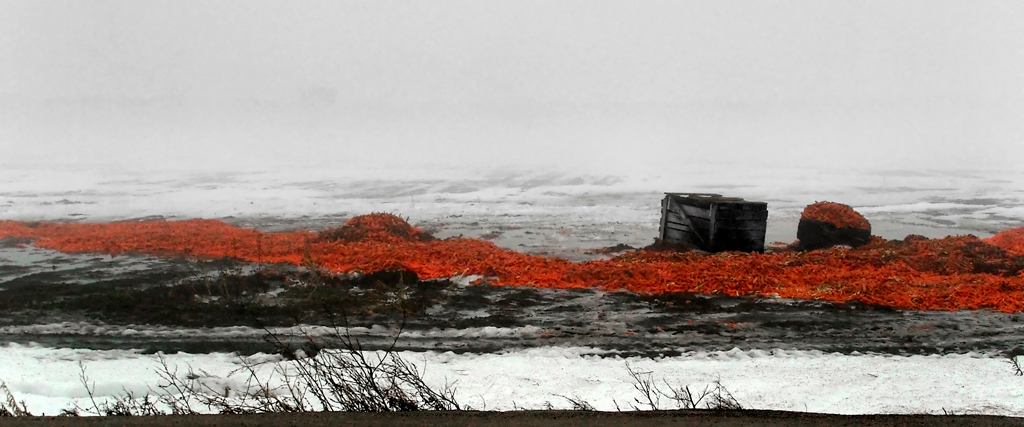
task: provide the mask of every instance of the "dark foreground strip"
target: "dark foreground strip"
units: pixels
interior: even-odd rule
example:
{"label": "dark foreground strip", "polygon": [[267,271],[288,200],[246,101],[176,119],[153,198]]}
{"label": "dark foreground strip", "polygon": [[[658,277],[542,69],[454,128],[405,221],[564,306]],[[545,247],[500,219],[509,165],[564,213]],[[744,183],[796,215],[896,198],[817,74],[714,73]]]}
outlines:
{"label": "dark foreground strip", "polygon": [[1024,426],[1024,418],[1015,418],[991,416],[925,415],[867,415],[849,416],[792,412],[747,410],[738,411],[579,412],[573,411],[459,412],[425,412],[380,414],[360,413],[314,413],[292,414],[168,416],[146,417],[83,417],[79,418],[45,417],[5,418],[0,424],[13,427],[30,426],[218,426],[274,427],[287,426],[382,426],[393,427],[416,426],[521,426],[525,427],[572,426],[602,427],[611,426],[849,426]]}
{"label": "dark foreground strip", "polygon": [[[403,335],[396,343],[392,334],[374,334],[357,336],[365,350],[385,349],[487,353],[504,349],[555,346],[578,346],[614,350],[616,356],[663,357],[691,351],[765,350],[810,350],[841,354],[876,353],[900,355],[981,353],[1024,355],[1024,315],[991,311],[905,311],[863,304],[681,293],[647,294],[579,289],[551,289],[503,286],[463,286],[450,281],[421,281],[412,272],[392,271],[347,278],[336,276],[317,277],[289,266],[277,265],[255,274],[248,265],[225,262],[216,267],[152,261],[145,271],[113,269],[87,256],[73,260],[83,271],[71,269],[31,273],[0,284],[0,342],[34,343],[53,348],[139,349],[144,352],[187,353],[236,352],[243,355],[276,352],[277,346],[267,342],[260,326],[287,327],[300,323],[330,326],[332,322],[364,327],[404,324]],[[434,330],[471,330],[488,327],[511,328],[536,327],[536,333],[465,337],[435,334]],[[251,326],[251,334],[234,331],[229,335],[196,333],[195,328]],[[45,325],[68,322],[69,327],[36,330],[26,325]],[[172,331],[177,327],[188,328],[172,334],[146,334],[150,329]],[[303,343],[308,339],[299,334],[282,340]],[[225,271],[215,276],[199,274],[203,269]],[[69,282],[82,275],[93,281],[84,283]],[[319,342],[321,347],[334,348],[330,339]],[[140,332],[133,335],[119,333],[129,328]],[[308,285],[287,286],[287,279]]]}

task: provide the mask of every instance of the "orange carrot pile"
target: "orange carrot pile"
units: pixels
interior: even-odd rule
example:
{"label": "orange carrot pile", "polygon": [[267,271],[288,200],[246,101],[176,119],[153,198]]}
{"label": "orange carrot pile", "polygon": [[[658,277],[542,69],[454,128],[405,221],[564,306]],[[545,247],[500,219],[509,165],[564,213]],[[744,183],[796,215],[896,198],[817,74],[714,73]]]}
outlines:
{"label": "orange carrot pile", "polygon": [[864,217],[849,206],[842,204],[831,202],[817,202],[806,207],[801,215],[801,219],[813,220],[830,223],[839,228],[850,227],[860,229],[870,229],[870,224]]}
{"label": "orange carrot pile", "polygon": [[997,246],[1007,251],[1015,253],[1020,255],[1024,255],[1024,227],[1022,227],[1003,231],[986,240],[987,243]]}
{"label": "orange carrot pile", "polygon": [[428,241],[433,240],[432,236],[410,225],[407,221],[393,214],[379,213],[373,213],[354,217],[341,227],[325,230],[318,234],[318,240],[353,242],[368,240],[381,241],[414,240]]}
{"label": "orange carrot pile", "polygon": [[665,252],[643,251],[630,252],[612,259],[578,263],[559,259],[529,255],[497,247],[489,241],[465,238],[434,240],[391,214],[373,214],[352,219],[343,227],[316,234],[311,232],[267,233],[234,227],[216,220],[161,221],[101,223],[30,223],[0,220],[0,238],[33,238],[38,246],[68,252],[89,251],[113,254],[132,253],[200,258],[231,257],[254,262],[300,264],[305,259],[336,272],[406,269],[425,279],[445,278],[457,275],[483,275],[493,284],[563,288],[595,288],[653,293],[680,292],[831,300],[837,302],[858,301],[906,309],[947,310],[988,308],[1006,312],[1024,312],[1024,256],[1000,250],[1018,248],[1024,235],[1021,229],[988,242],[969,236],[930,240],[913,236],[900,242],[877,239],[857,249],[840,249],[776,254]]}

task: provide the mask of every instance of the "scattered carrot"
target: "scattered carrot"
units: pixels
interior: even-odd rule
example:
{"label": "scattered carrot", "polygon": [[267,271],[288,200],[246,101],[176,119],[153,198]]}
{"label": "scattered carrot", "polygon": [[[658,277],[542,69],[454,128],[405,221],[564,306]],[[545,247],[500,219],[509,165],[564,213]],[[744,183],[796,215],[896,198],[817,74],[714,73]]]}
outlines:
{"label": "scattered carrot", "polygon": [[992,309],[1007,312],[1024,311],[1024,256],[1020,250],[1024,229],[1008,230],[987,241],[968,236],[927,239],[917,236],[890,241],[874,237],[870,243],[856,249],[836,249],[772,254],[631,251],[608,260],[579,262],[529,255],[501,248],[488,241],[463,238],[436,240],[392,214],[372,214],[353,218],[341,228],[319,232],[266,233],[235,227],[216,220],[159,221],[100,223],[65,223],[0,221],[0,238],[33,238],[37,246],[68,252],[132,253],[205,259],[229,257],[255,262],[301,264],[309,261],[335,272],[371,272],[406,268],[424,279],[446,278],[458,275],[480,275],[488,278],[483,282],[500,285],[563,288],[595,288],[649,293],[680,292],[830,300],[836,302],[859,301],[905,309],[926,310]]}

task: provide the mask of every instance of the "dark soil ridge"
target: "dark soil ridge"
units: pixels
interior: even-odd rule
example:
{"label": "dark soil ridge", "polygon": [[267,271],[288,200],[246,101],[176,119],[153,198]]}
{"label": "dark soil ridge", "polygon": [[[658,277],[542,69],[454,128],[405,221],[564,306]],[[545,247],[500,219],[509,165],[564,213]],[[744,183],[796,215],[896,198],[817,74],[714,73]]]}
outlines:
{"label": "dark soil ridge", "polygon": [[[257,266],[225,260],[200,264],[194,261],[148,258],[146,269],[116,269],[118,263],[139,261],[136,257],[107,258],[64,254],[46,262],[75,263],[73,268],[37,268],[0,284],[0,339],[11,342],[33,342],[47,346],[104,349],[140,349],[147,352],[237,352],[243,354],[273,351],[260,328],[311,325],[404,328],[396,345],[398,350],[431,350],[480,353],[543,346],[578,346],[609,350],[620,356],[671,356],[690,351],[741,350],[809,350],[840,353],[931,354],[966,353],[1024,354],[1018,343],[1024,342],[1021,315],[988,311],[928,312],[899,310],[864,304],[672,293],[654,295],[584,289],[557,290],[526,287],[470,286],[446,280],[423,281],[408,271],[383,272],[357,277],[323,275],[290,265]],[[60,322],[102,325],[108,332],[27,332],[25,326]],[[388,348],[395,338],[386,334],[366,334],[358,337],[366,349]],[[176,335],[146,336],[147,327],[193,328]],[[217,335],[215,327],[253,326],[251,334]],[[488,327],[524,331],[516,334],[488,334],[480,331]],[[141,334],[117,333],[130,328]]]}
{"label": "dark soil ridge", "polygon": [[574,426],[597,427],[629,425],[647,427],[676,426],[680,425],[732,427],[737,426],[780,426],[798,427],[821,426],[926,426],[944,427],[1023,426],[1024,419],[1007,417],[975,415],[841,415],[759,410],[724,411],[642,411],[620,412],[569,411],[546,411],[480,412],[471,411],[387,413],[292,413],[249,415],[177,415],[146,417],[17,417],[4,419],[3,425],[13,427],[56,426],[83,427],[145,426],[219,426],[273,427],[314,425],[402,427],[423,426],[518,426],[529,427]]}

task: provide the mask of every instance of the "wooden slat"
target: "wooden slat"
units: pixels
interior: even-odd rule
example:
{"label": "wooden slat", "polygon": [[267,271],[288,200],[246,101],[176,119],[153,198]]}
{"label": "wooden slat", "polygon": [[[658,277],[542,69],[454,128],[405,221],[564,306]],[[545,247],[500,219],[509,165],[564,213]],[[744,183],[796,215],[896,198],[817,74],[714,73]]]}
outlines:
{"label": "wooden slat", "polygon": [[664,231],[665,238],[664,239],[667,243],[680,244],[693,248],[704,249],[704,246],[697,240],[695,235],[691,233],[669,228]]}
{"label": "wooden slat", "polygon": [[767,225],[766,221],[748,220],[719,220],[716,224],[716,230],[728,229],[751,230],[759,230],[763,231],[766,230]]}
{"label": "wooden slat", "polygon": [[[707,209],[712,201],[723,198],[720,194],[700,193],[666,193],[666,195],[670,196],[681,203],[686,204],[700,208]],[[698,194],[711,197],[687,197],[687,194]],[[733,198],[724,198],[730,200]]]}
{"label": "wooden slat", "polygon": [[667,228],[666,223],[668,219],[668,215],[669,211],[668,209],[671,196],[666,196],[661,203],[662,207],[662,211],[661,222],[659,229],[660,234],[659,237],[660,239],[665,240],[666,238],[664,233]]}
{"label": "wooden slat", "polygon": [[730,240],[742,239],[751,240],[757,240],[759,239],[763,241],[765,232],[764,230],[726,229],[718,229],[714,236],[714,241],[718,241],[727,239]]}
{"label": "wooden slat", "polygon": [[697,243],[687,245],[698,248],[705,248],[709,240],[708,231],[709,226],[708,221],[702,218],[687,215],[685,212],[681,212],[682,206],[676,203],[678,199],[671,196],[667,198],[668,212],[665,214],[667,221],[689,226],[692,238],[687,240]]}
{"label": "wooden slat", "polygon": [[726,210],[760,211],[767,211],[767,203],[763,202],[723,202],[725,203],[718,203],[719,209]]}
{"label": "wooden slat", "polygon": [[693,229],[688,225],[674,222],[670,221],[665,221],[665,228],[668,228],[680,230],[693,233]]}
{"label": "wooden slat", "polygon": [[764,232],[755,230],[719,230],[715,237],[716,242],[732,241],[733,242],[742,240],[749,241],[764,241]]}
{"label": "wooden slat", "polygon": [[666,215],[667,216],[666,221],[681,224],[688,225],[688,226],[692,224],[692,228],[706,232],[710,227],[710,220],[698,217],[687,217],[678,213],[669,211]]}
{"label": "wooden slat", "polygon": [[696,208],[703,210],[708,210],[712,202],[707,199],[697,198],[691,198],[679,196],[676,199],[679,205],[684,206],[688,206]]}
{"label": "wooden slat", "polygon": [[727,219],[734,220],[766,221],[768,217],[768,211],[725,211],[719,210],[717,213],[719,220]]}
{"label": "wooden slat", "polygon": [[690,217],[695,217],[707,219],[710,219],[710,211],[707,209],[703,209],[698,207],[682,204],[676,204],[677,209],[670,209],[673,211],[685,214]]}
{"label": "wooden slat", "polygon": [[[707,250],[711,243],[710,232],[712,227],[710,219],[710,214],[709,210],[699,208],[682,204],[675,204],[676,213],[679,218],[685,218],[690,226],[693,241],[697,242],[696,246],[690,245],[698,249]],[[692,201],[692,199],[681,199],[684,201]],[[679,199],[674,201],[681,201]]]}
{"label": "wooden slat", "polygon": [[677,202],[678,204],[691,206],[702,209],[709,209],[711,205],[726,206],[736,206],[742,209],[752,206],[755,210],[759,206],[763,208],[768,204],[764,202],[748,202],[740,198],[722,197],[687,197],[682,193],[677,194],[670,194]]}
{"label": "wooden slat", "polygon": [[676,197],[669,198],[669,211],[679,214],[684,214],[689,217],[697,217],[709,219],[711,213],[706,209],[685,204],[684,202],[687,202],[693,199],[683,199]]}
{"label": "wooden slat", "polygon": [[716,204],[711,204],[709,211],[709,224],[707,230],[705,242],[707,247],[710,248],[714,246],[714,238],[716,226],[716,217],[717,219],[716,213],[718,205]]}
{"label": "wooden slat", "polygon": [[[688,195],[692,195],[698,197],[702,196],[705,198],[719,198],[724,197],[723,195],[714,193],[704,193],[682,192],[667,192],[663,194],[679,197],[687,197]],[[728,198],[731,199],[736,199],[734,198]]]}

